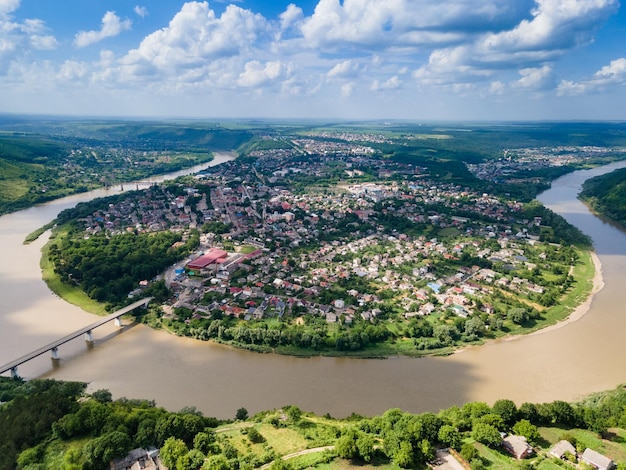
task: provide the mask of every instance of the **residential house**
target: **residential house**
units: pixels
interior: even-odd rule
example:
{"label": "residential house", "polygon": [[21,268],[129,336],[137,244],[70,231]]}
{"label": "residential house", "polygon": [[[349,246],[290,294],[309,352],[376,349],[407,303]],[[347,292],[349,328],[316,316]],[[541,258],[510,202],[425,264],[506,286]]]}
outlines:
{"label": "residential house", "polygon": [[581,457],[581,460],[599,470],[610,470],[615,467],[615,463],[609,458],[589,448],[586,448]]}
{"label": "residential house", "polygon": [[528,443],[524,436],[514,435],[509,435],[503,439],[502,447],[508,452],[517,459],[523,459],[529,456],[534,452],[532,447]]}
{"label": "residential house", "polygon": [[575,447],[567,440],[562,440],[557,443],[550,449],[549,454],[559,459],[563,459],[566,453],[569,453],[575,456],[577,455]]}

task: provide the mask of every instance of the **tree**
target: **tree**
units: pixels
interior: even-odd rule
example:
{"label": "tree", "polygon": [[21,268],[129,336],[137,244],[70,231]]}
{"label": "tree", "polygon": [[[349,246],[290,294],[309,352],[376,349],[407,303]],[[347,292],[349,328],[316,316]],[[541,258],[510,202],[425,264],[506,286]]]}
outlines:
{"label": "tree", "polygon": [[83,455],[91,468],[100,468],[107,465],[113,458],[122,457],[132,448],[132,442],[126,433],[118,431],[114,431],[96,438],[86,443],[83,449]]}
{"label": "tree", "polygon": [[285,413],[289,418],[291,421],[296,422],[300,420],[302,415],[302,412],[299,407],[298,407],[294,405],[291,405],[284,408]]}
{"label": "tree", "polygon": [[110,391],[106,389],[101,389],[94,391],[92,394],[92,398],[101,403],[108,403],[112,402],[112,395]]}
{"label": "tree", "polygon": [[194,448],[206,455],[209,454],[214,453],[215,447],[215,435],[214,431],[208,431],[198,432],[194,438],[193,444]]}
{"label": "tree", "polygon": [[364,433],[360,433],[356,441],[356,445],[358,450],[359,456],[366,462],[370,462],[375,453],[375,449],[374,447],[375,443],[374,439],[371,435]]}
{"label": "tree", "polygon": [[513,431],[514,433],[525,437],[529,443],[535,445],[541,437],[536,426],[531,423],[527,420],[523,419],[516,423],[513,427]]}
{"label": "tree", "polygon": [[460,455],[468,462],[469,462],[479,457],[479,453],[475,446],[470,443],[464,443],[461,448]]}
{"label": "tree", "polygon": [[186,444],[180,439],[173,437],[168,437],[165,441],[160,451],[160,457],[164,465],[169,468],[172,469],[176,468],[176,465],[179,458],[187,454],[189,451]]}
{"label": "tree", "polygon": [[473,427],[472,432],[472,438],[490,447],[494,447],[500,444],[502,440],[500,433],[494,426],[480,422],[476,422]]}
{"label": "tree", "polygon": [[438,436],[438,440],[443,444],[449,447],[453,448],[458,449],[462,442],[460,433],[457,429],[450,425],[444,425],[439,429]]}
{"label": "tree", "polygon": [[518,411],[516,406],[514,402],[510,400],[506,399],[500,399],[495,402],[493,406],[493,412],[501,416],[505,423],[510,426],[517,421],[518,415]]}
{"label": "tree", "polygon": [[357,446],[357,439],[358,435],[356,430],[353,428],[349,428],[337,441],[335,446],[335,450],[338,456],[344,459],[352,459],[358,456],[359,452]]}
{"label": "tree", "polygon": [[414,453],[412,445],[409,441],[401,441],[399,447],[395,452],[393,456],[393,460],[396,464],[402,468],[409,468],[413,466],[414,458]]}
{"label": "tree", "polygon": [[203,470],[231,470],[231,466],[227,458],[223,455],[219,454],[219,455],[210,456],[210,457],[206,459],[202,467]]}
{"label": "tree", "polygon": [[517,324],[521,325],[529,320],[529,315],[525,308],[518,307],[516,308],[511,308],[507,314],[507,318]]}
{"label": "tree", "polygon": [[262,435],[256,428],[252,427],[247,430],[248,439],[253,443],[261,443],[265,441],[265,439]]}
{"label": "tree", "polygon": [[236,411],[235,419],[238,420],[244,421],[248,419],[248,411],[246,408],[242,407]]}

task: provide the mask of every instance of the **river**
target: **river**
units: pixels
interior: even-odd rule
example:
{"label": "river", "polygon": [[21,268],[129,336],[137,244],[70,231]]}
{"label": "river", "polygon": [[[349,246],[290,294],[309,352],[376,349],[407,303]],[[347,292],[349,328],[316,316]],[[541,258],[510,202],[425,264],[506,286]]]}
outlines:
{"label": "river", "polygon": [[[576,399],[591,392],[610,389],[626,381],[626,368],[621,364],[626,350],[622,336],[626,331],[626,313],[623,308],[623,288],[626,269],[626,234],[591,213],[575,198],[584,179],[626,166],[626,161],[599,168],[574,172],[555,181],[551,189],[540,195],[540,200],[591,236],[602,264],[605,286],[593,299],[589,312],[578,320],[547,332],[472,348],[445,358],[394,358],[379,360],[316,357],[305,359],[269,354],[257,354],[185,338],[180,338],[136,324],[127,324],[122,330],[110,325],[94,330],[95,344],[89,346],[80,338],[60,347],[61,360],[54,362],[46,355],[21,366],[18,372],[26,378],[43,377],[90,382],[89,390],[108,388],[115,397],[148,398],[171,410],[193,405],[210,417],[233,418],[236,410],[243,405],[252,413],[293,403],[305,410],[342,417],[354,412],[366,415],[378,414],[391,407],[399,407],[410,412],[434,411],[471,400],[492,402],[500,398],[510,398],[518,403]],[[79,202],[108,194],[104,191],[93,191],[0,217],[0,235],[3,245],[0,255],[0,363],[5,363],[46,343],[94,321],[94,316],[66,303],[51,293],[41,279],[39,260],[45,237],[30,245],[21,244],[26,235],[54,218],[58,212]],[[219,155],[216,163],[229,156]]]}

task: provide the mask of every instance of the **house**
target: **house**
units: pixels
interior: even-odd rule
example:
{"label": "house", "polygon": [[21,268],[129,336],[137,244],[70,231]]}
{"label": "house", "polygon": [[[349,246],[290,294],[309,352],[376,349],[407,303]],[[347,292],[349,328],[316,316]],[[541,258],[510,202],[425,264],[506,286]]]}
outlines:
{"label": "house", "polygon": [[586,463],[599,470],[610,470],[615,467],[615,463],[609,458],[591,449],[586,448],[581,457],[581,460]]}
{"label": "house", "polygon": [[505,449],[508,452],[517,459],[523,459],[529,456],[534,452],[532,447],[528,443],[525,437],[517,435],[509,435],[503,439],[502,445]]}
{"label": "house", "polygon": [[153,469],[157,470],[163,467],[159,457],[159,449],[152,449],[148,450],[141,448],[133,449],[123,458],[114,459],[110,464],[110,470],[132,470]]}
{"label": "house", "polygon": [[569,453],[576,457],[576,450],[574,446],[570,442],[566,440],[562,440],[557,443],[550,449],[549,454],[559,459],[564,459],[565,453]]}

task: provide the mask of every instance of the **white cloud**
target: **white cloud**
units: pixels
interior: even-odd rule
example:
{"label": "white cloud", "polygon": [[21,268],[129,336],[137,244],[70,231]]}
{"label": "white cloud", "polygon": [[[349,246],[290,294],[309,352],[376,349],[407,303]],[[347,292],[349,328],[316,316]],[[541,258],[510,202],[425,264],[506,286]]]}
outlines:
{"label": "white cloud", "polygon": [[570,95],[576,95],[594,92],[600,92],[612,89],[617,86],[622,86],[626,85],[626,58],[619,58],[610,62],[609,65],[604,66],[589,79],[577,83],[573,81],[562,80],[557,89],[557,93],[561,96]]}
{"label": "white cloud", "polygon": [[282,31],[286,30],[297,24],[301,22],[304,16],[302,9],[294,4],[289,4],[287,8],[284,12],[280,14],[280,27]]}
{"label": "white cloud", "polygon": [[170,22],[168,26],[153,33],[144,38],[137,49],[130,50],[120,61],[126,73],[160,73],[170,76],[178,75],[181,68],[204,67],[208,62],[222,58],[249,54],[261,34],[268,30],[267,21],[262,16],[230,4],[219,18],[206,2],[187,2]]}
{"label": "white cloud", "polygon": [[[491,77],[504,70],[521,69],[524,75],[517,85],[523,87],[530,85],[533,80],[538,80],[540,71],[546,72],[545,67],[574,48],[592,41],[594,32],[618,6],[618,0],[535,0],[536,6],[530,11],[531,19],[523,18],[512,28],[500,31],[485,31],[474,40],[458,45],[434,50],[430,55],[428,64],[417,69],[414,75],[421,83],[426,84],[435,82],[452,83],[456,81],[474,81]],[[541,77],[545,86],[550,82],[547,75]]]}
{"label": "white cloud", "polygon": [[58,45],[56,38],[48,33],[48,29],[42,19],[26,19],[21,22],[14,19],[13,14],[20,6],[20,0],[0,0],[0,73],[6,73],[11,67],[13,61],[25,56],[30,52],[34,50],[48,50],[55,49]]}
{"label": "white cloud", "polygon": [[536,68],[526,68],[519,70],[519,73],[522,77],[512,85],[515,87],[536,90],[554,89],[554,80],[551,66],[546,65]]}
{"label": "white cloud", "polygon": [[74,44],[77,47],[85,47],[98,42],[109,37],[114,37],[125,31],[130,30],[132,25],[132,21],[128,19],[122,21],[113,11],[107,11],[101,21],[102,25],[101,30],[81,31],[75,35]]}
{"label": "white cloud", "polygon": [[138,5],[134,7],[134,10],[135,14],[136,14],[142,18],[143,18],[147,17],[149,13],[148,12],[147,8],[144,6],[140,6]]}
{"label": "white cloud", "polygon": [[263,64],[258,61],[252,61],[245,64],[245,71],[241,73],[237,82],[241,87],[257,87],[273,81],[283,76],[288,73],[288,67],[287,67],[279,61],[273,61]]}
{"label": "white cloud", "polygon": [[346,60],[336,64],[327,74],[327,78],[339,78],[354,77],[358,75],[359,69],[359,65],[355,62],[351,60]]}
{"label": "white cloud", "polygon": [[521,17],[529,0],[514,2],[503,0],[452,0],[432,1],[396,0],[344,0],[342,4],[337,0],[320,0],[315,9],[314,14],[303,22],[302,32],[308,44],[314,47],[325,47],[334,48],[349,44],[367,46],[373,48],[444,45],[459,42],[487,28],[499,30],[513,23],[514,19]]}
{"label": "white cloud", "polygon": [[354,82],[350,82],[343,85],[342,84],[341,91],[341,96],[345,98],[349,97],[353,94],[355,87],[356,86]]}
{"label": "white cloud", "polygon": [[496,81],[491,82],[489,86],[489,92],[494,95],[501,95],[504,93],[505,89],[505,85],[500,81],[496,80]]}
{"label": "white cloud", "polygon": [[381,83],[378,79],[374,80],[370,88],[373,91],[380,91],[396,89],[400,87],[402,83],[400,79],[396,76],[394,76]]}
{"label": "white cloud", "polygon": [[20,4],[20,0],[0,0],[0,15],[6,15],[13,12],[19,8]]}

